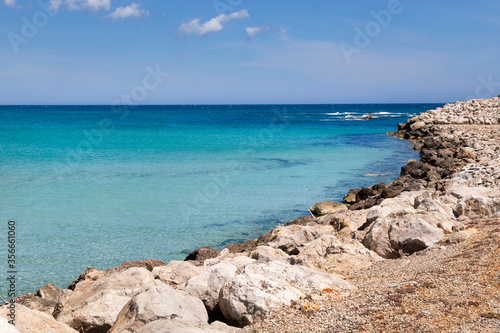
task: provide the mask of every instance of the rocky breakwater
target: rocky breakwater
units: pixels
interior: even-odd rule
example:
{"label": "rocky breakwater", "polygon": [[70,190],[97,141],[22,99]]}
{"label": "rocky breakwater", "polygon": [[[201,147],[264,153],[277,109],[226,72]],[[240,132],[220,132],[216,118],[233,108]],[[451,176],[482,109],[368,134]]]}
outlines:
{"label": "rocky breakwater", "polygon": [[285,224],[255,239],[220,250],[213,250],[207,247],[196,250],[183,261],[172,261],[167,264],[160,261],[129,262],[105,271],[89,268],[66,289],[61,290],[51,285],[44,286],[37,292],[16,299],[16,327],[7,323],[7,306],[0,307],[0,332],[84,332],[89,333],[112,332],[238,332],[242,326],[251,325],[275,308],[295,309],[306,314],[317,311],[317,302],[329,300],[335,303],[357,292],[357,285],[343,276],[366,269],[374,263],[401,257],[446,243],[462,242],[475,233],[469,222],[500,215],[500,98],[475,100],[447,105],[412,118],[405,124],[400,124],[396,135],[414,141],[421,154],[421,160],[411,162],[402,168],[400,177],[390,184],[378,184],[368,188],[349,191],[345,198],[346,204],[323,202],[311,207],[311,214]]}

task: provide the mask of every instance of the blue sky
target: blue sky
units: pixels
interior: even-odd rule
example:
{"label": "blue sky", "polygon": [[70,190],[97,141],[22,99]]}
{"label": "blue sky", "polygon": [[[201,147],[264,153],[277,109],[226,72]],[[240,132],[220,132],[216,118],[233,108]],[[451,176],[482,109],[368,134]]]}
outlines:
{"label": "blue sky", "polygon": [[[0,104],[110,104],[125,100],[124,96],[134,96],[131,102],[143,104],[226,104],[323,103],[448,102],[475,97],[491,97],[500,95],[500,2],[496,0],[413,1],[409,0],[312,1],[286,0],[173,0],[165,1],[139,0],[45,0],[39,1],[0,0]],[[161,78],[155,82],[150,71],[161,71]]]}

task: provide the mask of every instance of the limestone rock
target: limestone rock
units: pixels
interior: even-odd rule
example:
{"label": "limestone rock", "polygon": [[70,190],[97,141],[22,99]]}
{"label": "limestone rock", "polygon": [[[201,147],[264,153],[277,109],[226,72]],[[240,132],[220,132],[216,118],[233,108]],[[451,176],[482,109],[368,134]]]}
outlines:
{"label": "limestone rock", "polygon": [[[42,312],[30,309],[20,304],[16,304],[16,311],[15,328],[9,324],[5,324],[5,321],[0,321],[0,332],[4,333],[15,332],[26,333],[30,332],[43,333],[77,333],[77,331],[65,324],[57,321],[52,316]],[[2,320],[7,317],[8,310],[6,306],[2,306],[0,309],[0,316]]]}
{"label": "limestone rock", "polygon": [[411,214],[398,218],[382,218],[375,221],[363,240],[363,244],[368,248],[374,251],[384,258],[398,258],[402,253],[409,254],[425,249],[431,245],[443,239],[445,233],[441,229],[434,227],[419,216],[415,214]]}
{"label": "limestone rock", "polygon": [[404,218],[392,221],[389,233],[390,242],[392,247],[395,251],[401,251],[404,253],[410,254],[425,249],[443,239],[443,231],[437,228],[432,226],[420,217],[415,215],[406,215]]}
{"label": "limestone rock", "polygon": [[349,210],[347,211],[339,211],[335,213],[323,216],[316,219],[319,224],[330,224],[338,233],[342,230],[354,231],[361,227],[366,221],[368,210],[359,210],[353,211]]}
{"label": "limestone rock", "polygon": [[228,263],[236,267],[237,271],[242,271],[245,266],[256,261],[250,258],[247,254],[235,254],[227,252],[227,255],[223,253],[228,249],[224,249],[219,257],[207,260],[204,264],[204,267],[211,267],[218,264],[223,262]]}
{"label": "limestone rock", "polygon": [[296,225],[300,225],[304,226],[311,225],[315,225],[316,223],[315,218],[310,215],[306,215],[308,216],[303,216],[293,221],[286,222],[285,225],[285,226]]}
{"label": "limestone rock", "polygon": [[9,324],[7,319],[2,316],[1,318],[0,316],[0,332],[5,333],[19,333],[19,332],[15,327],[14,325]]}
{"label": "limestone rock", "polygon": [[188,280],[182,289],[188,294],[198,298],[203,302],[207,310],[210,312],[218,309],[219,294],[220,290],[224,284],[236,276],[237,268],[228,261],[223,261],[206,269],[201,273]]}
{"label": "limestone rock", "polygon": [[258,317],[264,315],[272,308],[284,305],[289,305],[291,300],[297,300],[306,293],[331,288],[344,292],[355,289],[351,284],[336,276],[322,273],[304,266],[292,265],[279,261],[263,263],[259,262],[246,266],[243,272],[224,285],[219,296],[219,304],[223,314],[229,321],[242,325],[250,324]]}
{"label": "limestone rock", "polygon": [[363,246],[360,242],[349,238],[342,238],[332,235],[324,235],[319,238],[307,244],[302,248],[300,253],[295,260],[309,267],[329,273],[342,273],[368,267],[375,260],[381,260],[379,255]]}
{"label": "limestone rock", "polygon": [[254,250],[257,246],[257,240],[249,240],[239,244],[233,244],[227,247],[227,248],[230,252],[231,253],[249,253]]}
{"label": "limestone rock", "polygon": [[251,258],[257,260],[265,261],[286,260],[289,256],[284,252],[282,250],[273,248],[269,246],[260,246],[250,254]]}
{"label": "limestone rock", "polygon": [[313,240],[319,236],[319,233],[309,226],[303,227],[299,225],[293,225],[286,227],[278,227],[273,230],[273,234],[274,238],[268,245],[272,247],[280,249],[284,252],[288,254],[298,254],[298,247]]}
{"label": "limestone rock", "polygon": [[142,286],[154,280],[153,274],[146,269],[134,267],[121,272],[114,273],[94,281],[83,281],[77,284],[75,289],[64,305],[58,316],[56,317],[58,321],[65,323],[74,328],[79,330],[83,329],[87,332],[96,332],[105,331],[112,327],[115,322],[118,315],[122,309],[133,296],[138,293]]}
{"label": "limestone rock", "polygon": [[372,250],[384,258],[390,259],[399,257],[398,252],[393,249],[389,238],[390,222],[387,218],[378,218],[370,227],[368,231],[363,240],[363,245]]}
{"label": "limestone rock", "polygon": [[470,218],[479,218],[492,217],[500,214],[500,190],[488,188],[481,186],[475,187],[459,186],[450,190],[449,192],[458,199],[456,210],[459,215],[464,215]]}
{"label": "limestone rock", "polygon": [[333,213],[340,210],[347,210],[347,206],[338,202],[327,201],[323,201],[323,202],[316,203],[315,205],[310,208],[311,211],[316,217],[325,215]]}
{"label": "limestone rock", "polygon": [[203,262],[208,259],[214,258],[218,256],[220,252],[220,250],[213,250],[210,246],[206,246],[195,250],[188,255],[185,259],[185,261],[194,261]]}
{"label": "limestone rock", "polygon": [[[113,333],[154,332],[170,332],[164,329],[169,327],[169,321],[173,319],[177,322],[181,322],[187,326],[200,326],[198,327],[208,326],[208,315],[202,302],[198,298],[187,295],[181,291],[178,291],[159,281],[155,280],[145,285],[139,293],[130,299],[119,314],[115,324],[108,332]],[[162,326],[152,329],[153,323],[162,320]]]}
{"label": "limestone rock", "polygon": [[95,281],[105,275],[105,272],[91,267],[87,267],[85,271],[81,274],[80,274],[78,278],[72,282],[71,283],[68,287],[69,290],[74,290],[77,284],[83,281]]}
{"label": "limestone rock", "polygon": [[35,310],[46,313],[52,316],[55,310],[64,304],[72,291],[70,290],[62,290],[51,284],[47,284],[39,289],[36,293],[32,293],[26,294],[15,299],[14,301],[19,304],[23,305],[32,310]]}
{"label": "limestone rock", "polygon": [[250,324],[258,317],[265,315],[272,308],[290,304],[290,301],[299,299],[304,294],[298,289],[293,287],[285,281],[277,281],[269,279],[262,275],[246,273],[235,277],[222,288],[219,297],[219,305],[224,316],[232,323],[242,326]]}
{"label": "limestone rock", "polygon": [[356,201],[356,196],[359,191],[358,189],[350,189],[347,194],[343,197],[343,202],[344,202],[348,204],[354,204]]}
{"label": "limestone rock", "polygon": [[178,288],[185,283],[191,278],[201,273],[203,269],[200,267],[195,265],[188,261],[179,261],[171,260],[167,265],[155,267],[152,272],[155,278],[158,279],[174,288]]}
{"label": "limestone rock", "polygon": [[118,266],[110,268],[104,271],[106,275],[108,275],[128,270],[130,268],[134,268],[134,267],[147,269],[148,271],[152,271],[155,267],[160,266],[164,266],[167,264],[161,260],[140,260],[138,261],[131,261],[125,262],[121,264]]}
{"label": "limestone rock", "polygon": [[213,323],[209,325],[195,325],[187,324],[181,320],[173,319],[159,319],[146,324],[146,325],[135,331],[134,333],[235,333],[239,331],[239,329],[233,327],[225,326],[219,326]]}

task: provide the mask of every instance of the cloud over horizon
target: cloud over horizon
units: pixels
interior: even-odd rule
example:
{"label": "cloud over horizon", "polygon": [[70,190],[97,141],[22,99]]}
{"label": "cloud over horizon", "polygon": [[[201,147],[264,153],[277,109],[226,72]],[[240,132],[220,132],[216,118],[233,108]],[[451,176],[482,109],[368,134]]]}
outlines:
{"label": "cloud over horizon", "polygon": [[107,16],[108,17],[114,20],[123,19],[130,17],[139,17],[143,15],[149,15],[149,11],[140,8],[141,3],[135,4],[137,3],[132,3],[131,5],[124,7],[118,7],[114,12]]}
{"label": "cloud over horizon", "polygon": [[238,19],[249,18],[250,16],[247,10],[245,9],[235,12],[229,14],[222,14],[207,21],[200,25],[201,18],[195,19],[188,22],[182,23],[178,29],[181,34],[185,36],[189,36],[190,34],[195,33],[201,36],[209,33],[221,31],[224,27],[224,24],[233,19]]}

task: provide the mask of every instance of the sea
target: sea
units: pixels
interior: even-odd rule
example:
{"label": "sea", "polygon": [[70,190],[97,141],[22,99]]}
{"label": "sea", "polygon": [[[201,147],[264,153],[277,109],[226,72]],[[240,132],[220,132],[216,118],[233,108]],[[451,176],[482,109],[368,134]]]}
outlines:
{"label": "sea", "polygon": [[[410,117],[443,104],[352,104],[348,105],[221,105],[149,106],[0,106],[0,221],[2,272],[16,271],[16,295],[35,291],[48,282],[64,288],[89,266],[104,270],[126,261],[147,259],[182,260],[194,249],[204,246],[220,248],[255,238],[277,226],[305,215],[313,204],[326,200],[341,201],[347,190],[394,180],[407,160],[418,158],[418,153],[412,149],[412,143],[385,134]],[[14,268],[7,263],[9,221],[15,222],[15,257]],[[1,296],[6,297],[7,279],[0,278]]]}

